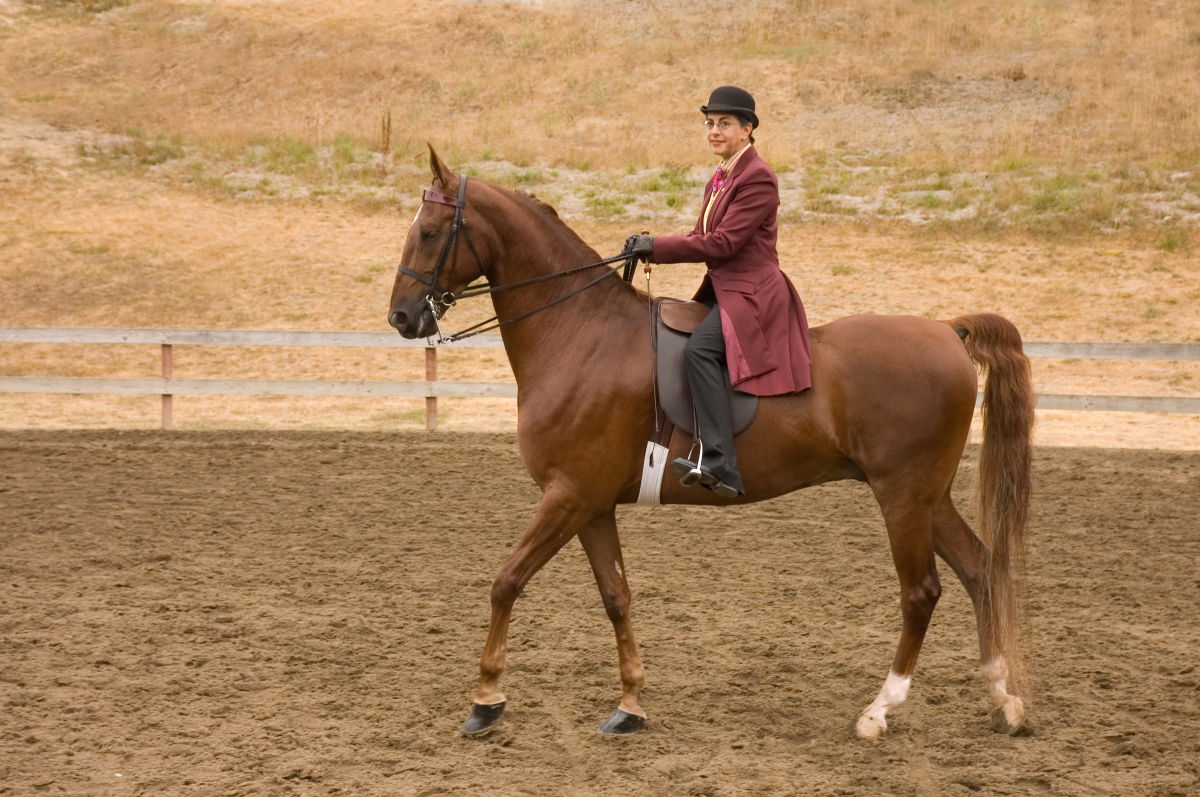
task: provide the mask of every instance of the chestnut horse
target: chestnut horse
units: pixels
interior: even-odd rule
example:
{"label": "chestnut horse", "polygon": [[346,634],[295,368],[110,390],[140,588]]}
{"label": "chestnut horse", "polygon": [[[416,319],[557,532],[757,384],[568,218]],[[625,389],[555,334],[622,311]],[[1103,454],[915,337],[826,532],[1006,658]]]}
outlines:
{"label": "chestnut horse", "polygon": [[[747,495],[726,499],[700,487],[684,488],[668,476],[661,485],[661,503],[727,505],[764,500],[812,485],[844,478],[867,482],[882,510],[898,579],[902,622],[899,644],[881,690],[856,721],[857,734],[873,739],[887,728],[886,714],[905,700],[922,640],[941,591],[934,554],[946,561],[968,591],[976,614],[983,672],[994,704],[992,727],[1013,734],[1023,726],[1024,702],[1009,691],[1019,654],[1015,573],[1021,557],[1029,496],[1033,400],[1029,368],[1016,327],[999,316],[981,313],[943,322],[912,317],[862,315],[812,328],[813,388],[802,393],[761,399],[756,419],[735,441]],[[638,699],[645,677],[630,618],[630,592],[615,520],[615,505],[638,500],[645,446],[654,429],[647,297],[615,274],[583,267],[600,259],[549,207],[530,196],[452,174],[431,149],[432,185],[409,232],[390,302],[389,323],[407,338],[431,336],[455,294],[482,276],[488,280],[500,328],[518,388],[518,441],[524,463],[543,495],[519,545],[502,566],[491,589],[491,617],[472,711],[461,730],[470,735],[486,732],[500,720],[506,699],[500,689],[512,606],[528,582],[573,536],[581,540],[616,634],[622,693],[617,711],[599,727],[603,733],[628,733],[642,728],[646,716]],[[951,503],[951,487],[964,449],[976,401],[977,375],[974,362],[989,369],[983,400],[984,433],[979,478],[982,541]],[[686,455],[692,441],[677,431],[671,441],[669,457]]]}

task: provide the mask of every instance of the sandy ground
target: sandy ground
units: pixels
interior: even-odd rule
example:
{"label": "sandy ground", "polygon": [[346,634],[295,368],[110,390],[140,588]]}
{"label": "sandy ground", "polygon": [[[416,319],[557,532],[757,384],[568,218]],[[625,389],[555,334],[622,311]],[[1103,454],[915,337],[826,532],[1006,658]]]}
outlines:
{"label": "sandy ground", "polygon": [[[624,508],[620,514],[638,631],[648,671],[648,731],[634,738],[607,740],[594,733],[619,695],[613,639],[581,549],[572,542],[531,584],[516,608],[506,686],[511,706],[505,725],[483,741],[460,738],[487,620],[488,585],[538,498],[508,434],[25,431],[0,433],[0,609],[0,794],[143,795],[710,795],[1197,794],[1200,788],[1197,574],[1200,453],[1042,448],[1037,452],[1028,593],[1032,644],[1031,737],[1005,737],[991,732],[967,596],[949,574],[908,701],[876,744],[854,739],[852,721],[878,688],[898,638],[896,583],[878,510],[861,484],[835,483],[738,510]],[[968,450],[959,476],[960,506],[967,507],[978,452]]]}

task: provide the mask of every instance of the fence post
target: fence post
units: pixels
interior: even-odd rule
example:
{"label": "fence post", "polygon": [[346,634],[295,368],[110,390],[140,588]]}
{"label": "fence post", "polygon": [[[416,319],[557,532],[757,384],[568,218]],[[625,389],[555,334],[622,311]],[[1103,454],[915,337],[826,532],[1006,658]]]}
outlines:
{"label": "fence post", "polygon": [[[425,362],[426,380],[430,387],[437,379],[436,347],[426,347],[425,352]],[[437,396],[426,396],[426,425],[427,431],[435,431],[437,426]]]}
{"label": "fence post", "polygon": [[[173,429],[172,394],[161,394],[161,429],[168,430]],[[161,347],[161,371],[163,379],[170,379],[172,375],[172,345],[163,343]]]}

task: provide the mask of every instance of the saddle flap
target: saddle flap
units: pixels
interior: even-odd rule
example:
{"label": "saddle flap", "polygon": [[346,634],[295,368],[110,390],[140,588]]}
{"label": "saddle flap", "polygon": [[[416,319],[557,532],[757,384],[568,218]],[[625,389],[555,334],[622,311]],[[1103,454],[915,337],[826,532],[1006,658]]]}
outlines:
{"label": "saddle flap", "polygon": [[[654,341],[657,393],[661,409],[674,425],[688,434],[695,435],[695,426],[691,394],[687,381],[685,358],[685,347],[689,336],[708,313],[710,309],[700,303],[657,298],[654,303],[657,310]],[[732,389],[731,394],[732,427],[735,435],[749,426],[754,419],[758,405],[758,397]],[[675,324],[686,327],[686,331],[681,331],[668,320],[669,314]]]}
{"label": "saddle flap", "polygon": [[660,304],[660,316],[664,325],[671,330],[690,335],[708,314],[709,308],[700,302],[690,301],[664,300]]}

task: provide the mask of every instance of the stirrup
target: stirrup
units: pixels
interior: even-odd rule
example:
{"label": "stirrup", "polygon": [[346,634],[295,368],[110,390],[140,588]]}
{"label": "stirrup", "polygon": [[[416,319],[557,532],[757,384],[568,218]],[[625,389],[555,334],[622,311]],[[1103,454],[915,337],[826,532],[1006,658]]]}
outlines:
{"label": "stirrup", "polygon": [[671,463],[672,469],[681,475],[680,484],[685,487],[690,487],[700,482],[704,476],[704,474],[699,465],[683,457],[677,457]]}
{"label": "stirrup", "polygon": [[701,467],[704,450],[704,444],[697,434],[693,448],[698,447],[699,451],[694,462],[682,457],[674,459],[671,464],[672,468],[681,475],[680,484],[685,487],[690,487],[700,482],[705,475]]}

